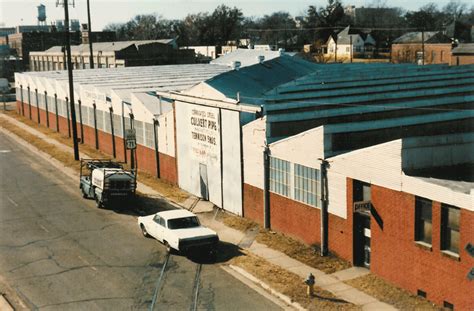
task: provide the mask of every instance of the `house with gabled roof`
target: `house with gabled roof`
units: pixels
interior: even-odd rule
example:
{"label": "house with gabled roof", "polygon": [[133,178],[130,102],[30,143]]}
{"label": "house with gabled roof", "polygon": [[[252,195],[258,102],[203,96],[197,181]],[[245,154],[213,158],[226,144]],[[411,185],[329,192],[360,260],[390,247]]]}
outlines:
{"label": "house with gabled roof", "polygon": [[345,58],[352,57],[364,55],[362,54],[373,52],[377,43],[370,33],[365,33],[354,29],[348,26],[334,36],[330,36],[327,42],[327,55],[337,55],[337,57]]}

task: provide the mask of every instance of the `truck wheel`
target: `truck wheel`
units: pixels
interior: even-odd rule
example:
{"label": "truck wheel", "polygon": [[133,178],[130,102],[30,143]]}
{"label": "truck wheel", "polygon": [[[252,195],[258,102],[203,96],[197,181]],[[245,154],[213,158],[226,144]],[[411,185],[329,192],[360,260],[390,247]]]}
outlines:
{"label": "truck wheel", "polygon": [[140,226],[142,233],[144,237],[149,237],[149,235],[146,230],[145,226],[142,224],[140,224]]}
{"label": "truck wheel", "polygon": [[82,188],[84,187],[81,187],[81,191],[83,199],[84,198],[88,198],[88,196],[84,189]]}
{"label": "truck wheel", "polygon": [[95,199],[97,208],[103,208],[103,204],[100,199],[96,196]]}

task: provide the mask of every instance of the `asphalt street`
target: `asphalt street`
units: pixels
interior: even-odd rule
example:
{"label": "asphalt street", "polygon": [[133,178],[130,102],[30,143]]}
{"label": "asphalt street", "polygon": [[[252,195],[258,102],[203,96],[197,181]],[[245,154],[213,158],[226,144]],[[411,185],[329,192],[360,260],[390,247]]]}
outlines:
{"label": "asphalt street", "polygon": [[71,180],[4,135],[0,132],[0,276],[20,297],[29,308],[44,310],[148,310],[156,292],[156,310],[191,310],[194,303],[198,310],[275,310],[280,308],[242,283],[220,268],[218,263],[201,262],[176,254],[169,258],[162,281],[158,282],[166,255],[165,248],[155,240],[143,237],[138,228],[133,206],[126,210],[120,211],[97,209],[93,202],[81,198],[77,182]]}

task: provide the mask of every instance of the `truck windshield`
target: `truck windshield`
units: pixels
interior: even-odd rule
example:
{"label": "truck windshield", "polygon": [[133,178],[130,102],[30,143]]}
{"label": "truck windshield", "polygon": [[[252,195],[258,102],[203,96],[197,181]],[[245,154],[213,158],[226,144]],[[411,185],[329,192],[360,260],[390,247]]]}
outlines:
{"label": "truck windshield", "polygon": [[189,216],[191,217],[186,217],[168,220],[168,228],[171,229],[176,229],[191,228],[200,226],[198,218],[194,216]]}

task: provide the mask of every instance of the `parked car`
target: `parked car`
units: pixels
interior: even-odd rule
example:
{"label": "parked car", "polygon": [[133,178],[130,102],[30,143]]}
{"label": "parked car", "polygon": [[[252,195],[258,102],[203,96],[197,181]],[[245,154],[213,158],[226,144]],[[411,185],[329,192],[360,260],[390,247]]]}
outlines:
{"label": "parked car", "polygon": [[204,250],[214,253],[219,239],[216,232],[201,225],[197,216],[189,211],[180,209],[178,210],[173,210],[160,212],[147,216],[138,217],[138,224],[142,232],[145,237],[150,236],[156,239],[164,244],[168,252],[174,250],[186,253],[191,251]]}

